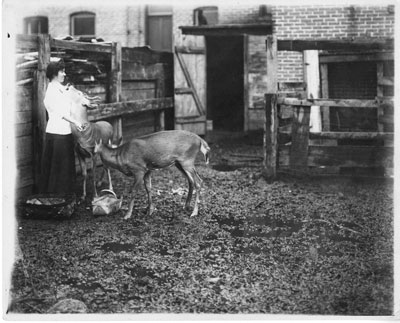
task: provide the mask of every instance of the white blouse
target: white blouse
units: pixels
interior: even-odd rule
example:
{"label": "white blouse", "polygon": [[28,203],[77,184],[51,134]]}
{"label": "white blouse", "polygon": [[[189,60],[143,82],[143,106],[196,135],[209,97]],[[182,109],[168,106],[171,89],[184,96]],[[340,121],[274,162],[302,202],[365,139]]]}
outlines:
{"label": "white blouse", "polygon": [[44,104],[49,116],[46,131],[48,133],[64,135],[71,134],[71,128],[70,123],[62,117],[69,117],[71,113],[71,102],[68,96],[64,92],[64,87],[61,83],[53,81],[49,83],[45,96],[44,100]]}

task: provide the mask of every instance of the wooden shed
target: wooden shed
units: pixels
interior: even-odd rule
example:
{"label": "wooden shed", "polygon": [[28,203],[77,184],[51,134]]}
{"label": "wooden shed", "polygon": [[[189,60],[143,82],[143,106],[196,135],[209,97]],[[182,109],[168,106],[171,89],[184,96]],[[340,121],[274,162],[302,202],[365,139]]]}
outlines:
{"label": "wooden shed", "polygon": [[17,166],[16,196],[22,196],[34,192],[40,177],[40,168],[47,118],[43,100],[48,81],[45,75],[47,64],[53,59],[64,59],[69,82],[73,83],[77,88],[89,94],[101,96],[102,102],[97,109],[88,111],[90,121],[105,119],[112,123],[117,137],[121,135],[127,140],[135,136],[173,127],[173,60],[172,53],[156,52],[146,47],[134,48],[121,48],[118,43],[103,43],[94,44],[53,39],[50,35],[41,35],[18,35],[17,40],[17,83],[15,115],[16,159]]}
{"label": "wooden shed", "polygon": [[255,24],[210,25],[198,26],[180,26],[181,31],[184,36],[181,40],[176,40],[175,53],[175,128],[180,129],[186,129],[205,136],[207,129],[226,131],[248,131],[251,127],[252,121],[258,118],[256,109],[252,109],[256,104],[253,99],[252,86],[249,81],[254,78],[254,71],[260,85],[262,81],[262,73],[266,69],[262,60],[257,69],[251,70],[249,42],[249,37],[258,37],[261,45],[266,35],[272,34],[272,21],[265,21]]}

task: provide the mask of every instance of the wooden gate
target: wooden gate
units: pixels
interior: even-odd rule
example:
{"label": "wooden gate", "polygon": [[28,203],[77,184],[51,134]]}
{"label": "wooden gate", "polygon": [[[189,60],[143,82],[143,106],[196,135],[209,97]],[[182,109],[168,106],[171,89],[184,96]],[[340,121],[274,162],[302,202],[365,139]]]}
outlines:
{"label": "wooden gate", "polygon": [[175,46],[175,61],[174,65],[175,73],[175,129],[179,129],[188,130],[199,135],[206,135],[206,61],[205,48],[199,47],[183,47]]}

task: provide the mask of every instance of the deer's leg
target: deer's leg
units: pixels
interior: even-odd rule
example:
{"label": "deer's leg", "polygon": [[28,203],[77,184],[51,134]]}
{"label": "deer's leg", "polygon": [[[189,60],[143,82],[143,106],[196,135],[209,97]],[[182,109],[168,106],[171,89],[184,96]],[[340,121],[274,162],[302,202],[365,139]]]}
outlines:
{"label": "deer's leg", "polygon": [[148,206],[147,215],[150,216],[151,216],[155,209],[155,208],[152,202],[151,191],[151,173],[149,170],[144,176],[144,183],[148,198]]}
{"label": "deer's leg", "polygon": [[109,168],[105,168],[104,166],[104,170],[107,172],[108,176],[109,186],[109,190],[113,191],[112,181],[111,180],[110,170]]}
{"label": "deer's leg", "polygon": [[92,170],[93,182],[94,196],[96,197],[98,196],[97,192],[96,183],[96,155],[92,155],[91,157],[92,163]]}
{"label": "deer's leg", "polygon": [[77,151],[77,155],[81,169],[82,174],[83,178],[83,189],[82,193],[81,200],[84,200],[86,197],[86,190],[87,172],[87,165],[84,157],[82,157]]}
{"label": "deer's leg", "polygon": [[192,198],[194,182],[193,183],[193,178],[190,176],[188,171],[186,171],[180,163],[176,163],[176,167],[180,170],[187,179],[188,180],[189,188],[187,198],[184,207],[185,210],[189,209],[191,200]]}
{"label": "deer's leg", "polygon": [[137,173],[134,178],[134,182],[132,190],[132,199],[129,205],[128,210],[124,218],[125,220],[130,218],[132,214],[134,203],[134,193],[137,189],[143,179],[144,175],[143,173]]}
{"label": "deer's leg", "polygon": [[99,180],[98,180],[96,184],[98,186],[96,187],[100,187],[103,184],[105,183],[106,171],[107,171],[105,167],[102,168],[102,173]]}
{"label": "deer's leg", "polygon": [[194,209],[191,215],[191,217],[199,215],[198,214],[198,204],[200,200],[200,192],[202,184],[202,180],[198,174],[195,168],[193,166],[192,172],[196,189],[196,197]]}

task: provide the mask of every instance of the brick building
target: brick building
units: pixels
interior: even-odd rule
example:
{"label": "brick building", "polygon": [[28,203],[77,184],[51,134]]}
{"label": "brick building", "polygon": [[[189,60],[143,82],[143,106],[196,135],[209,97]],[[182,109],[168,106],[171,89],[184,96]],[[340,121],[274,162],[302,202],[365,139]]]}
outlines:
{"label": "brick building", "polygon": [[[129,47],[149,45],[154,49],[172,51],[174,46],[183,47],[208,48],[205,52],[197,51],[197,58],[189,58],[188,53],[181,53],[185,57],[188,72],[192,77],[194,83],[202,83],[198,91],[198,100],[205,108],[205,118],[214,120],[214,128],[224,130],[257,129],[263,127],[263,97],[266,90],[266,55],[265,40],[267,34],[275,33],[279,39],[321,39],[394,38],[394,6],[381,4],[375,6],[365,5],[340,5],[269,6],[250,4],[233,6],[225,2],[216,6],[200,8],[201,13],[215,26],[220,26],[218,33],[190,34],[182,34],[182,26],[202,25],[198,5],[188,5],[171,7],[165,6],[128,5],[98,6],[88,5],[72,6],[39,6],[26,3],[22,6],[14,5],[15,29],[17,33],[37,32],[41,27],[55,38],[67,35],[102,38],[106,41],[115,41]],[[279,82],[303,82],[303,59],[301,53],[291,52],[279,52]],[[176,67],[175,88],[180,87],[185,90],[185,81],[179,66],[180,62],[176,58],[175,63]],[[191,95],[182,91],[182,98],[176,100],[176,109],[187,109]],[[226,31],[222,26],[233,25],[241,27],[236,32]],[[85,29],[90,31],[85,35]]]}

